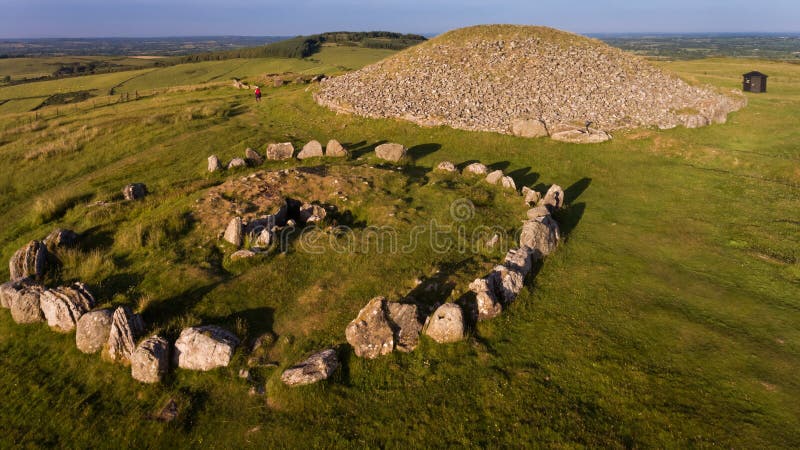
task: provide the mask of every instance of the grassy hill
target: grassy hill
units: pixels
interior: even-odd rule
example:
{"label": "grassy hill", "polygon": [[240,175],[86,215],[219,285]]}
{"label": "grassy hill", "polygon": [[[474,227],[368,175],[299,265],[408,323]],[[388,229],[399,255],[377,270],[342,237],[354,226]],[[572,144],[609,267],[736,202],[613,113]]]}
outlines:
{"label": "grassy hill", "polygon": [[[59,335],[42,325],[16,326],[6,311],[0,311],[0,394],[0,446],[104,446],[111,442],[139,447],[420,446],[797,447],[800,443],[800,344],[800,181],[798,140],[800,113],[800,66],[729,59],[662,64],[685,78],[732,89],[753,66],[770,75],[770,93],[748,96],[749,106],[731,116],[728,123],[699,129],[635,130],[618,134],[607,144],[584,146],[333,114],[315,104],[306,85],[267,89],[262,103],[220,81],[280,70],[327,72],[338,67],[355,68],[382,53],[369,49],[324,48],[314,61],[296,60],[292,66],[274,66],[267,60],[234,60],[63,80],[0,89],[0,97],[21,101],[64,89],[144,89],[181,84],[195,85],[122,103],[64,110],[56,117],[52,106],[35,113],[0,114],[0,256],[5,260],[28,240],[41,238],[58,225],[86,234],[82,247],[68,254],[53,281],[84,280],[104,305],[133,304],[152,328],[173,336],[180,327],[201,323],[221,324],[248,338],[270,330],[278,336],[270,354],[280,367],[259,369],[252,376],[267,389],[264,396],[248,394],[250,384],[236,375],[247,357],[241,349],[231,367],[204,374],[175,369],[160,386],[144,386],[132,380],[128,369],[76,351],[73,334]],[[275,163],[222,175],[206,173],[206,157],[214,152],[224,161],[270,142],[333,139],[345,142],[356,153],[351,161],[327,162],[332,173],[377,170],[371,189],[341,206],[367,225],[391,220],[406,234],[414,224],[445,220],[452,200],[469,197],[477,206],[474,226],[489,222],[512,228],[524,211],[520,199],[477,181],[449,178],[430,171],[440,160],[481,161],[512,175],[519,186],[564,185],[569,206],[558,217],[567,238],[502,317],[479,325],[472,339],[441,346],[427,340],[414,352],[365,361],[345,350],[343,369],[329,382],[291,390],[279,382],[280,371],[310,351],[344,342],[344,327],[375,294],[397,299],[436,279],[437,270],[459,290],[498,260],[498,254],[438,254],[426,247],[398,255],[287,252],[233,265],[229,248],[216,242],[190,213],[209,187],[256,171],[325,164],[321,161]],[[386,140],[410,146],[413,162],[398,167],[380,165],[371,149]],[[123,184],[144,181],[152,193],[145,201],[127,205],[118,201]],[[153,419],[170,398],[178,402],[179,417],[167,423]]]}

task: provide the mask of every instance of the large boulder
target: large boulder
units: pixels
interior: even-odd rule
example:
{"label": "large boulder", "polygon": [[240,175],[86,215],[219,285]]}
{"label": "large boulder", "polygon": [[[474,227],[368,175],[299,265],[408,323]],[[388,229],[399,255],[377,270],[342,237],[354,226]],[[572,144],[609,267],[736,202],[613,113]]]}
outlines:
{"label": "large boulder", "polygon": [[395,143],[388,143],[379,145],[375,148],[375,152],[378,157],[384,160],[392,162],[398,162],[405,157],[407,153],[407,149],[403,145]]}
{"label": "large boulder", "polygon": [[511,124],[511,131],[514,135],[527,138],[532,138],[545,137],[549,135],[546,125],[543,121],[536,119],[514,119]]}
{"label": "large boulder", "polygon": [[503,170],[495,170],[487,175],[485,181],[490,184],[496,184],[502,179],[504,175],[502,171]]}
{"label": "large boulder", "polygon": [[456,342],[464,339],[466,330],[464,314],[462,308],[458,305],[454,303],[446,303],[437,308],[435,312],[428,318],[424,333],[439,343],[447,343]]}
{"label": "large boulder", "polygon": [[532,267],[532,252],[530,248],[526,247],[521,247],[516,249],[512,249],[508,251],[504,259],[503,265],[511,270],[515,270],[519,272],[524,276],[527,276]]}
{"label": "large boulder", "polygon": [[502,312],[503,308],[502,304],[497,298],[494,291],[494,279],[491,277],[477,279],[470,283],[469,288],[475,295],[475,302],[474,307],[477,320],[481,321],[494,318]]}
{"label": "large boulder", "polygon": [[144,183],[133,183],[125,186],[122,191],[125,200],[135,200],[143,198],[147,193],[147,189]]}
{"label": "large boulder", "polygon": [[44,276],[46,270],[48,253],[46,245],[39,241],[33,240],[20,249],[15,252],[9,262],[10,280],[16,280],[29,277],[33,278],[40,279]]}
{"label": "large boulder", "polygon": [[419,342],[419,337],[423,327],[423,323],[419,319],[418,305],[407,303],[389,302],[387,305],[387,319],[394,333],[395,348],[400,351],[405,352],[411,352],[416,348]]}
{"label": "large boulder", "polygon": [[240,247],[243,243],[243,229],[242,218],[237,216],[232,219],[229,223],[223,235],[223,239],[237,247]]}
{"label": "large boulder", "polygon": [[228,163],[227,168],[228,170],[236,168],[242,168],[247,166],[247,162],[242,158],[234,158]]}
{"label": "large boulder", "polygon": [[212,155],[207,158],[208,162],[207,170],[210,172],[216,172],[222,169],[220,160],[219,159],[216,155]]}
{"label": "large boulder", "polygon": [[71,247],[77,244],[79,236],[74,231],[66,229],[57,228],[50,233],[43,241],[49,251],[54,252],[60,248]]}
{"label": "large boulder", "polygon": [[102,309],[84,313],[77,322],[76,327],[76,345],[79,350],[84,353],[91,354],[99,352],[108,341],[113,320],[114,311],[111,309]]}
{"label": "large boulder", "polygon": [[356,355],[363,358],[372,359],[392,352],[394,348],[394,333],[386,317],[386,299],[382,297],[375,297],[365,307],[361,309],[358,315],[346,328],[345,333],[347,341],[354,349]]}
{"label": "large boulder", "polygon": [[268,160],[284,160],[292,158],[294,153],[294,149],[293,145],[289,141],[284,143],[273,143],[268,145],[266,149],[266,156]]}
{"label": "large boulder", "polygon": [[548,190],[545,195],[542,199],[537,205],[543,205],[547,207],[551,210],[558,210],[562,208],[564,201],[564,192],[562,188],[557,184],[553,184]]}
{"label": "large boulder", "polygon": [[325,151],[325,156],[332,157],[348,157],[348,151],[336,140],[329,140],[326,146]]}
{"label": "large boulder", "polygon": [[525,203],[529,205],[534,205],[539,202],[541,198],[541,194],[539,192],[532,189],[524,185],[521,190],[522,195]]}
{"label": "large boulder", "polygon": [[437,165],[436,170],[444,172],[448,172],[452,173],[457,172],[457,168],[453,162],[449,161],[442,161]]}
{"label": "large boulder", "polygon": [[39,285],[31,285],[25,287],[20,291],[18,296],[14,298],[10,306],[11,315],[14,321],[19,324],[26,324],[43,322],[44,320],[40,305],[40,298],[44,288]]}
{"label": "large boulder", "polygon": [[53,289],[48,289],[43,292],[40,298],[40,306],[43,314],[49,326],[59,332],[69,332],[75,329],[77,322],[82,316],[93,308],[95,304],[95,300],[84,284],[79,282],[69,286],[64,286]]}
{"label": "large boulder", "polygon": [[335,349],[327,349],[312,355],[308,358],[300,363],[295,365],[284,371],[281,377],[282,382],[289,386],[297,386],[315,383],[330,377],[340,365]]}
{"label": "large boulder", "polygon": [[581,144],[590,143],[599,143],[607,141],[612,138],[610,134],[600,130],[589,129],[588,131],[584,129],[571,129],[554,133],[550,136],[553,140],[570,143],[577,143]]}
{"label": "large boulder", "polygon": [[245,158],[247,163],[254,166],[263,164],[264,159],[258,152],[251,148],[247,148],[245,151]]}
{"label": "large boulder", "polygon": [[309,203],[305,203],[301,205],[298,216],[299,221],[304,224],[311,223],[316,223],[322,221],[327,216],[327,211],[322,206],[314,204]]}
{"label": "large boulder", "polygon": [[136,341],[144,332],[144,324],[141,318],[138,314],[134,314],[128,306],[120,306],[115,311],[112,318],[112,323],[109,334],[107,344],[107,350],[109,358],[113,361],[126,363],[130,361],[131,356],[136,347]]}
{"label": "large boulder", "polygon": [[488,172],[488,168],[484,164],[476,162],[466,166],[463,172],[464,174],[473,175],[486,175]]}
{"label": "large boulder", "polygon": [[299,153],[298,152],[297,158],[301,160],[314,157],[323,157],[323,151],[321,143],[315,140],[313,140],[304,145],[303,147]]}
{"label": "large boulder", "polygon": [[207,371],[220,367],[226,367],[230,362],[235,349],[240,343],[239,339],[232,333],[218,326],[211,325],[207,326],[191,327],[183,330],[175,343],[173,357],[178,367],[191,370]]}
{"label": "large boulder", "polygon": [[234,252],[230,257],[231,261],[235,261],[253,258],[257,255],[254,251],[244,249]]}
{"label": "large boulder", "polygon": [[530,209],[526,212],[527,218],[531,220],[535,220],[550,214],[550,211],[548,207],[544,205],[540,205]]}
{"label": "large boulder", "polygon": [[520,271],[512,269],[503,265],[497,265],[489,276],[490,282],[497,299],[506,306],[514,301],[524,285],[524,279],[525,275]]}
{"label": "large boulder", "polygon": [[555,250],[560,239],[560,230],[557,223],[550,215],[533,220],[524,221],[520,237],[520,246],[530,248],[534,259],[538,260],[550,254]]}
{"label": "large boulder", "polygon": [[155,383],[160,382],[163,376],[167,371],[169,367],[169,345],[166,339],[156,336],[151,336],[140,343],[131,356],[131,376],[138,381],[145,383]]}
{"label": "large boulder", "polygon": [[14,301],[21,296],[25,288],[36,285],[36,284],[31,278],[23,278],[16,280],[7,282],[1,285],[0,286],[0,307],[7,309],[11,308]]}

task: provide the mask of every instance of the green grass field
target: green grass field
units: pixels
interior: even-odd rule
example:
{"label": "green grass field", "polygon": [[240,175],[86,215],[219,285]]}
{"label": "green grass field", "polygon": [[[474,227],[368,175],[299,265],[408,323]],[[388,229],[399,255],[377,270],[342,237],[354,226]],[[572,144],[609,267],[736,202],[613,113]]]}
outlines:
{"label": "green grass field", "polygon": [[[726,59],[662,64],[687,79],[736,89],[742,74],[756,67],[770,75],[769,94],[747,96],[750,104],[723,124],[700,129],[631,130],[604,144],[583,146],[337,115],[314,104],[306,85],[267,89],[262,104],[253,103],[251,93],[224,86],[163,94],[33,121],[17,114],[0,115],[0,256],[6,261],[18,247],[62,225],[86,234],[81,248],[68,254],[52,282],[84,280],[104,305],[134,304],[152,329],[173,336],[181,327],[200,323],[225,325],[247,338],[269,330],[279,336],[270,354],[280,366],[253,372],[266,388],[266,396],[249,396],[249,384],[236,376],[247,355],[240,350],[231,367],[205,374],[174,369],[160,386],[145,386],[132,380],[128,369],[76,351],[73,334],[59,335],[43,325],[19,326],[0,310],[0,446],[243,447],[656,447],[797,448],[800,444],[800,180],[800,65]],[[281,371],[313,350],[344,343],[344,327],[372,296],[403,297],[438,269],[461,290],[500,259],[499,254],[438,254],[423,246],[407,254],[310,255],[297,250],[232,265],[226,257],[232,250],[205,236],[208,231],[186,214],[209,187],[260,169],[210,176],[205,170],[207,155],[215,153],[224,161],[267,143],[331,138],[349,144],[362,159],[327,163],[338,173],[378,163],[370,149],[378,142],[395,141],[412,148],[413,161],[400,170],[377,166],[384,172],[367,195],[339,205],[367,224],[382,223],[390,210],[401,232],[431,219],[446,220],[450,201],[466,196],[479,206],[471,227],[490,222],[512,229],[525,212],[519,199],[476,181],[452,179],[430,171],[440,160],[481,161],[510,173],[519,185],[565,187],[569,206],[557,216],[567,237],[508,311],[493,321],[481,323],[470,340],[442,346],[425,339],[415,352],[366,361],[343,349],[344,366],[331,381],[291,390],[279,381]],[[120,83],[127,89],[202,83],[283,70],[269,61],[229,61],[155,70],[62,80],[0,89],[1,98],[37,97],[55,89],[106,88]],[[328,72],[328,67],[356,67],[382,55],[340,48],[284,69]],[[144,181],[152,194],[133,205],[118,202],[123,184]],[[152,418],[171,397],[179,403],[179,418],[166,424]],[[320,165],[321,160],[266,164],[263,169]]]}

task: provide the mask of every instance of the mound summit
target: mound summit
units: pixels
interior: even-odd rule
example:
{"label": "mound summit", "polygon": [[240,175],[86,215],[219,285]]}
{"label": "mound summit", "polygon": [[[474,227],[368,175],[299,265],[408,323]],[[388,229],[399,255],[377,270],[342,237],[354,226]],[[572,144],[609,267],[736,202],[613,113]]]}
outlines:
{"label": "mound summit", "polygon": [[653,126],[671,128],[680,125],[692,128],[726,121],[727,114],[742,107],[745,102],[742,95],[723,95],[709,88],[691,86],[674,75],[665,72],[639,57],[609,46],[597,40],[545,27],[501,25],[484,25],[454,30],[363,69],[326,81],[315,96],[317,102],[334,110],[374,118],[400,118],[427,126],[446,125],[454,128],[526,135],[519,123],[541,124],[542,135],[585,126],[587,121],[604,130]]}

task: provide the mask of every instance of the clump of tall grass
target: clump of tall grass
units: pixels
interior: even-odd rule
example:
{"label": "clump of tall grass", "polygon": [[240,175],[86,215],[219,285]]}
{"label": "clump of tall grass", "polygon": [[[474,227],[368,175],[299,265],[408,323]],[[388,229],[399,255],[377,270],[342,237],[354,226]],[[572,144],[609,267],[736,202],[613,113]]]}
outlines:
{"label": "clump of tall grass", "polygon": [[32,222],[36,225],[44,224],[59,218],[66,214],[66,212],[88,197],[86,193],[77,193],[64,190],[59,191],[41,196],[36,199],[30,211]]}
{"label": "clump of tall grass", "polygon": [[62,277],[66,280],[79,280],[89,284],[93,284],[97,285],[107,278],[115,274],[117,270],[116,265],[107,251],[96,249],[87,252],[76,248],[71,248],[59,251],[58,256],[62,264]]}
{"label": "clump of tall grass", "polygon": [[48,140],[44,144],[36,146],[25,153],[25,159],[29,160],[49,157],[51,156],[71,153],[80,150],[84,144],[94,138],[98,135],[98,129],[84,125],[70,131],[67,127],[60,127],[53,133],[46,133],[43,137]]}

